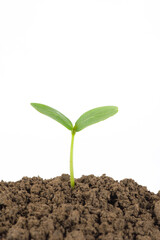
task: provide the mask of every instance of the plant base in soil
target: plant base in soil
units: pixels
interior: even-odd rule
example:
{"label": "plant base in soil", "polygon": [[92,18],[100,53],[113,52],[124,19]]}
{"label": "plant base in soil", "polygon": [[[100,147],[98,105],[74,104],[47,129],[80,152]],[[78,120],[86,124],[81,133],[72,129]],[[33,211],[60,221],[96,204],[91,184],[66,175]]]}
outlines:
{"label": "plant base in soil", "polygon": [[75,180],[75,188],[71,190],[69,175],[64,174],[60,177],[57,177],[53,179],[45,180],[39,177],[35,177],[31,178],[25,177],[21,180],[16,182],[0,182],[0,240],[91,240],[160,240],[160,191],[157,195],[148,191],[147,188],[139,185],[133,179],[125,179],[119,182],[112,179],[104,175],[97,177],[93,175],[85,176]]}

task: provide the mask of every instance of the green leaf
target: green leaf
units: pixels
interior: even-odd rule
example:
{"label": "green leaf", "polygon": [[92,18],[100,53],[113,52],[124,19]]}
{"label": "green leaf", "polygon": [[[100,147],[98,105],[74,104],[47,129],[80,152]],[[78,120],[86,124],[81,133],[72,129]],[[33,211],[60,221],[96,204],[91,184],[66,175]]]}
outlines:
{"label": "green leaf", "polygon": [[60,123],[67,128],[67,129],[72,130],[73,128],[72,122],[65,116],[61,113],[55,109],[52,108],[46,105],[41,104],[37,103],[31,103],[31,104],[36,110],[45,115],[52,118],[53,119]]}
{"label": "green leaf", "polygon": [[100,107],[90,110],[86,112],[82,115],[80,117],[76,122],[74,128],[74,129],[76,132],[80,131],[85,128],[93,124],[97,123],[106,119],[112,116],[118,112],[118,107],[114,106],[103,106],[105,107]]}

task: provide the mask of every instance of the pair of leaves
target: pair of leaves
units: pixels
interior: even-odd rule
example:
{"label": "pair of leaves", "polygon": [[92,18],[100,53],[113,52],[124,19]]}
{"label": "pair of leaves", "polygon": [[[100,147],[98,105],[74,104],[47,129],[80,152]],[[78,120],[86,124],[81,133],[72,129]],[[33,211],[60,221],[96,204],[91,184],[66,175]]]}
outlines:
{"label": "pair of leaves", "polygon": [[85,128],[93,124],[97,123],[106,119],[112,116],[118,112],[118,107],[114,106],[107,106],[95,108],[86,112],[80,116],[78,120],[76,122],[74,128],[72,122],[64,115],[60,112],[53,108],[49,107],[49,106],[37,103],[31,103],[31,104],[36,110],[45,115],[52,118],[53,119],[60,123],[68,129],[72,131],[73,130],[76,132],[80,131]]}

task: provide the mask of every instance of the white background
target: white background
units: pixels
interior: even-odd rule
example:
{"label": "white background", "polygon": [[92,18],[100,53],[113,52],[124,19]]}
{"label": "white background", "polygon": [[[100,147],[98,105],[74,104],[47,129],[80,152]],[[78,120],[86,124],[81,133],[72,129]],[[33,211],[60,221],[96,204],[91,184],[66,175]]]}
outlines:
{"label": "white background", "polygon": [[38,175],[44,178],[50,178],[58,176],[64,173],[69,173],[69,158],[71,135],[69,131],[57,122],[37,112],[30,105],[31,101],[48,105],[62,112],[74,123],[81,114],[93,108],[106,105],[114,105],[119,107],[119,113],[103,122],[88,127],[75,135],[74,161],[75,177],[91,174],[98,176],[105,174],[117,180],[132,178],[140,184],[146,186],[151,191],[157,193],[160,188],[160,51],[160,5],[159,0],[139,0],[135,1],[119,0],[57,0],[48,1],[42,0],[14,1],[0,0],[0,7],[0,180],[15,181],[20,179],[24,176],[32,177]]}

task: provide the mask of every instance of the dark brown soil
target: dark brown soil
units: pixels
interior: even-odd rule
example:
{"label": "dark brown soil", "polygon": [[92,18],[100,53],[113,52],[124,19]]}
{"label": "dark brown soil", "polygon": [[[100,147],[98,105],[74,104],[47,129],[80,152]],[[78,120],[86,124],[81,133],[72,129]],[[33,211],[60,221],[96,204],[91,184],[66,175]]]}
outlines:
{"label": "dark brown soil", "polygon": [[156,194],[149,192],[146,187],[141,186],[131,179],[125,179],[119,182],[103,175],[100,177],[95,177],[94,175],[84,176],[76,180],[76,184],[75,189],[71,190],[69,179],[69,175],[64,174],[60,177],[48,180],[44,180],[39,177],[29,178],[25,177],[21,180],[16,182],[0,182],[0,239],[3,240],[68,240],[124,240],[160,240],[160,192]]}

